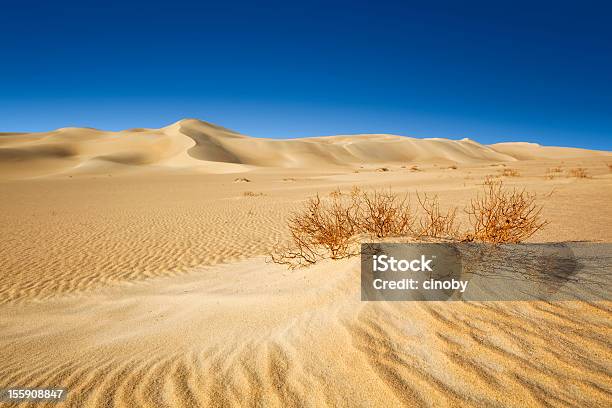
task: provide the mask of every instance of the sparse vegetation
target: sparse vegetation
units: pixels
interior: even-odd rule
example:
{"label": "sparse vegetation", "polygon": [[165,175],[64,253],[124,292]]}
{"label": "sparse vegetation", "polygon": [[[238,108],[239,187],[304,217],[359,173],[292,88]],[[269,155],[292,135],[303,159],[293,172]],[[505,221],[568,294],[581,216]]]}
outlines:
{"label": "sparse vegetation", "polygon": [[355,226],[355,207],[351,200],[347,201],[340,196],[332,196],[330,200],[326,201],[321,200],[320,195],[316,196],[308,200],[303,210],[292,214],[287,221],[292,243],[286,246],[280,245],[274,248],[271,254],[271,258],[273,262],[287,265],[292,268],[314,264],[320,259],[327,257],[334,259],[344,258],[354,254],[352,247],[356,233]]}
{"label": "sparse vegetation", "polygon": [[251,182],[251,180],[246,178],[235,178],[234,181],[236,183],[238,183]]}
{"label": "sparse vegetation", "polygon": [[260,192],[247,191],[243,192],[243,196],[248,197],[253,197],[264,196],[264,193]]}
{"label": "sparse vegetation", "polygon": [[411,237],[417,239],[427,237],[470,242],[475,241],[495,244],[520,242],[530,237],[548,223],[541,216],[542,207],[535,203],[536,196],[523,190],[506,190],[499,178],[489,176],[485,180],[482,193],[470,202],[465,209],[470,221],[470,228],[462,233],[456,220],[457,208],[453,207],[443,212],[440,206],[438,197],[418,194],[416,212],[410,205],[409,195],[403,195],[387,190],[364,191],[355,187],[349,194],[336,190],[329,194],[329,198],[324,200],[318,195],[308,200],[302,210],[292,214],[287,221],[292,243],[275,247],[270,256],[273,262],[287,265],[292,268],[313,264],[324,258],[340,259],[358,254],[358,237],[365,234],[374,239],[381,239],[394,236]]}
{"label": "sparse vegetation", "polygon": [[557,177],[561,176],[561,175],[563,171],[561,167],[556,167],[552,168],[548,168],[545,173],[545,178],[551,180]]}
{"label": "sparse vegetation", "polygon": [[389,170],[390,169],[386,167],[383,167],[379,168],[375,171],[382,172],[388,172]]}
{"label": "sparse vegetation", "polygon": [[574,168],[569,170],[569,177],[573,177],[582,179],[591,178],[588,172],[585,168]]}
{"label": "sparse vegetation", "polygon": [[518,177],[520,176],[520,172],[518,170],[510,168],[505,168],[501,170],[500,171],[500,175],[506,177]]}
{"label": "sparse vegetation", "polygon": [[453,239],[459,237],[459,227],[456,223],[456,208],[452,208],[445,212],[441,210],[437,196],[428,196],[425,194],[422,196],[417,193],[417,200],[422,211],[422,215],[419,219],[419,228],[418,237],[447,238]]}
{"label": "sparse vegetation", "polygon": [[452,165],[448,167],[448,169],[455,170],[458,168],[456,165]]}
{"label": "sparse vegetation", "polygon": [[340,198],[342,196],[342,192],[338,189],[331,191],[329,194],[330,197],[335,198]]}
{"label": "sparse vegetation", "polygon": [[356,188],[354,188],[351,194],[351,200],[355,210],[352,221],[355,225],[356,230],[361,233],[366,233],[377,238],[381,238],[391,236],[401,236],[411,234],[414,221],[414,216],[410,208],[408,195],[401,196],[389,190],[385,190],[369,192],[364,192]]}
{"label": "sparse vegetation", "polygon": [[472,200],[465,210],[469,217],[472,229],[465,235],[464,241],[474,241],[487,242],[495,244],[506,243],[518,243],[528,238],[546,225],[547,221],[541,218],[542,207],[536,204],[535,200],[536,196],[523,190],[507,190],[503,188],[503,181],[489,177],[485,179],[483,194]]}

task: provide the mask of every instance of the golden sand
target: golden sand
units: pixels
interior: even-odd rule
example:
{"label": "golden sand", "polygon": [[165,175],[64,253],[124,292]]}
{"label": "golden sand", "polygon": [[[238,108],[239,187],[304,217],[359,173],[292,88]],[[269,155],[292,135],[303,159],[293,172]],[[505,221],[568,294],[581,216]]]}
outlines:
{"label": "golden sand", "polygon": [[[611,304],[575,302],[366,303],[360,301],[359,260],[325,261],[309,268],[291,271],[265,261],[265,255],[278,240],[286,239],[285,218],[309,196],[353,187],[391,187],[397,191],[437,193],[443,206],[465,204],[479,188],[484,176],[510,167],[520,174],[504,181],[537,192],[550,225],[530,240],[535,241],[586,240],[612,242],[612,192],[611,153],[513,143],[487,146],[468,140],[414,139],[388,135],[339,136],[291,140],[254,139],[201,121],[185,120],[162,129],[136,129],[117,133],[85,129],[61,129],[50,133],[0,135],[0,346],[0,384],[7,386],[62,386],[69,389],[67,400],[56,406],[397,406],[608,406],[611,393]],[[586,168],[590,179],[569,178],[571,168]],[[547,168],[562,168],[557,177],[546,178]]]}

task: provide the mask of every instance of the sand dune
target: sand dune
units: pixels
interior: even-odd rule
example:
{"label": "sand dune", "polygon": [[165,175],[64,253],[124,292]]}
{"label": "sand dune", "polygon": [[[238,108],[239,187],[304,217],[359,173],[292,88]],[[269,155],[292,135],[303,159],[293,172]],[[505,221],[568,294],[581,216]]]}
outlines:
{"label": "sand dune", "polygon": [[599,157],[605,158],[610,156],[610,152],[588,150],[575,148],[544,146],[535,143],[517,142],[511,142],[507,143],[499,143],[488,146],[496,151],[513,157],[518,160],[547,159],[561,159]]}
{"label": "sand dune", "polygon": [[248,137],[218,126],[194,119],[186,119],[161,129],[134,129],[117,132],[109,132],[83,128],[66,128],[44,133],[20,134],[0,134],[0,179],[15,179],[53,175],[108,174],[169,169],[210,173],[219,173],[247,171],[254,166],[292,168],[339,167],[388,163],[433,163],[464,164],[506,162],[535,158],[557,158],[590,157],[601,153],[577,149],[552,148],[523,144],[501,144],[486,146],[470,140],[420,139],[390,135],[359,135],[280,140]]}
{"label": "sand dune", "polygon": [[[66,128],[46,133],[0,135],[0,312],[1,384],[21,386],[67,386],[68,400],[53,406],[85,407],[178,406],[517,406],[609,406],[611,361],[610,303],[564,302],[374,303],[360,302],[359,260],[325,261],[310,268],[291,271],[264,261],[275,242],[288,239],[284,220],[310,196],[358,186],[437,194],[443,207],[464,205],[480,188],[484,177],[512,167],[520,176],[504,178],[507,184],[536,191],[550,225],[531,238],[535,241],[587,240],[612,242],[612,192],[611,153],[516,144],[484,146],[469,140],[414,139],[389,135],[332,136],[295,140],[257,139],[200,121],[186,120],[161,129],[134,129],[118,132]],[[591,179],[569,178],[567,169],[585,167]],[[561,176],[547,179],[547,168],[561,167]]]}

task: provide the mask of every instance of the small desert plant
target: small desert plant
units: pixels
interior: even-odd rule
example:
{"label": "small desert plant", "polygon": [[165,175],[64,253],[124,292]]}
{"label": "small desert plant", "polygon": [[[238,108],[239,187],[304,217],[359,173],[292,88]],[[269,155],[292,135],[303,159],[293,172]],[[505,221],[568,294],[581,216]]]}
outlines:
{"label": "small desert plant", "polygon": [[411,166],[410,170],[413,171],[420,171],[419,167],[416,165],[412,165],[414,166]]}
{"label": "small desert plant", "polygon": [[333,198],[337,199],[341,197],[342,197],[342,192],[338,189],[336,190],[334,190],[329,193],[329,196]]}
{"label": "small desert plant", "polygon": [[553,167],[555,168],[548,168],[545,173],[545,178],[551,180],[558,176],[560,176],[563,171],[562,168],[558,167]]}
{"label": "small desert plant", "polygon": [[456,165],[452,165],[448,167],[448,169],[455,170],[458,168]]}
{"label": "small desert plant", "polygon": [[356,210],[354,222],[359,232],[363,233],[367,233],[378,238],[407,235],[412,232],[412,226],[414,219],[409,203],[408,195],[402,197],[397,194],[390,191],[383,191],[363,192],[358,189],[353,189],[351,196],[354,207]]}
{"label": "small desert plant", "polygon": [[422,196],[417,192],[417,199],[419,206],[423,213],[419,220],[419,230],[417,235],[420,237],[445,238],[456,238],[459,234],[459,227],[456,223],[456,208],[452,208],[445,212],[441,210],[437,196],[429,196],[425,194]]}
{"label": "small desert plant", "polygon": [[465,210],[469,217],[472,229],[465,237],[464,241],[478,241],[496,244],[505,243],[518,243],[528,238],[547,224],[547,220],[542,220],[541,215],[542,207],[535,203],[535,195],[522,190],[504,190],[503,181],[489,177],[484,180],[484,193],[472,200]]}
{"label": "small desert plant", "polygon": [[243,196],[248,197],[254,197],[263,196],[264,194],[265,193],[249,191],[245,191],[244,193],[243,191]]}
{"label": "small desert plant", "polygon": [[522,190],[506,190],[498,176],[488,176],[483,185],[484,192],[471,202],[465,210],[470,219],[471,229],[470,233],[460,233],[455,207],[442,211],[437,196],[421,195],[417,193],[418,211],[412,211],[408,195],[401,195],[388,190],[364,191],[355,186],[348,194],[335,189],[325,201],[318,195],[308,200],[302,209],[291,214],[287,221],[291,239],[290,245],[276,245],[271,254],[272,262],[287,265],[291,268],[306,266],[325,258],[339,259],[359,254],[357,245],[359,234],[367,234],[371,237],[380,239],[393,236],[411,236],[415,238],[429,237],[446,239],[487,242],[495,244],[520,242],[528,238],[548,223],[540,217],[542,207],[535,204],[535,195]]}
{"label": "small desert plant", "polygon": [[273,262],[287,265],[291,268],[312,264],[325,257],[336,259],[347,257],[353,254],[351,247],[354,242],[353,238],[356,234],[354,218],[356,209],[351,201],[346,201],[337,196],[325,202],[318,195],[313,198],[309,199],[302,211],[295,212],[289,217],[288,226],[292,242],[289,246],[276,246],[273,250],[271,256]]}
{"label": "small desert plant", "polygon": [[235,178],[234,181],[236,183],[238,183],[251,182],[251,180],[246,178]]}
{"label": "small desert plant", "polygon": [[500,170],[500,175],[506,177],[519,177],[520,175],[519,171],[515,169],[509,168],[505,168],[502,170]]}
{"label": "small desert plant", "polygon": [[375,171],[382,172],[388,172],[389,170],[390,169],[386,167],[383,167],[379,168]]}
{"label": "small desert plant", "polygon": [[276,263],[285,264],[292,268],[308,265],[326,257],[338,259],[354,255],[359,251],[354,246],[358,234],[368,234],[376,238],[409,235],[414,221],[407,196],[402,197],[390,191],[382,191],[365,192],[355,186],[348,195],[336,190],[332,192],[329,199],[324,201],[318,195],[308,201],[302,210],[294,213],[289,217],[288,224],[291,240],[291,245],[276,245],[271,254],[271,260]]}
{"label": "small desert plant", "polygon": [[502,175],[500,174],[490,174],[484,176],[484,181],[482,185],[486,185],[494,181],[501,181],[502,179]]}
{"label": "small desert plant", "polygon": [[590,178],[590,176],[585,168],[574,168],[569,170],[569,176],[572,177],[584,179],[586,178]]}

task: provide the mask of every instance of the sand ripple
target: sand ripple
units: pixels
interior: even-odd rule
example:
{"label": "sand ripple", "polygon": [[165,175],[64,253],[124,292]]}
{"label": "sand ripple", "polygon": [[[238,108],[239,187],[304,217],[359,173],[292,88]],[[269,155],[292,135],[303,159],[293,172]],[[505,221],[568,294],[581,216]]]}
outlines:
{"label": "sand ripple", "polygon": [[65,406],[353,406],[365,403],[372,406],[606,406],[610,399],[610,304],[522,302],[484,303],[364,303],[359,301],[358,261],[326,262],[308,270],[289,272],[257,258],[239,263],[200,268],[185,275],[155,279],[93,295],[58,298],[26,304],[5,305],[0,319],[3,335],[0,346],[5,355],[0,374],[3,383],[25,386],[63,385],[71,390]]}

